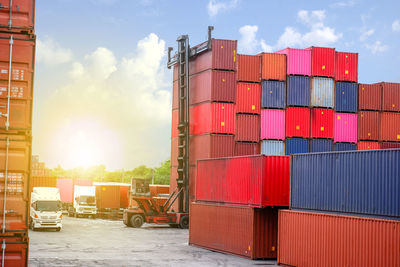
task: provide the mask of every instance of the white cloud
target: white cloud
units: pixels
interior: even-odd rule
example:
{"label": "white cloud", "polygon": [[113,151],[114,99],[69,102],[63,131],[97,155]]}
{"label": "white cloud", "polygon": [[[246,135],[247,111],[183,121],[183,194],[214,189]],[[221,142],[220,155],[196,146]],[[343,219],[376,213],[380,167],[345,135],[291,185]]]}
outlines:
{"label": "white cloud", "polygon": [[369,37],[374,34],[375,30],[376,29],[370,29],[368,30],[364,28],[361,30],[360,41],[362,42],[364,41]]}
{"label": "white cloud", "polygon": [[381,41],[376,41],[375,43],[371,44],[365,44],[365,47],[373,53],[371,54],[375,54],[384,52],[389,48],[388,45],[385,45],[380,42]]}
{"label": "white cloud", "polygon": [[207,7],[209,16],[211,17],[215,17],[218,13],[222,11],[226,11],[230,9],[232,9],[236,7],[238,3],[238,0],[223,1],[213,0],[209,0]]}
{"label": "white cloud", "polygon": [[332,8],[340,8],[351,7],[355,5],[356,3],[357,2],[353,0],[349,0],[347,1],[339,1],[334,3],[329,6]]}
{"label": "white cloud", "polygon": [[241,40],[240,38],[238,45],[240,54],[241,53],[254,53],[259,52],[260,49],[265,52],[271,52],[273,51],[272,46],[268,45],[263,39],[259,40],[256,38],[256,34],[258,30],[258,26],[256,25],[244,25],[246,26],[242,26],[239,30],[240,35],[241,33]]}
{"label": "white cloud", "polygon": [[60,46],[57,42],[50,38],[46,38],[44,39],[37,39],[37,46],[36,57],[38,62],[43,63],[49,65],[54,65],[66,63],[71,61],[72,59],[72,53],[70,49],[67,49]]}
{"label": "white cloud", "polygon": [[392,24],[392,30],[395,32],[400,32],[400,22],[399,20],[395,20]]}

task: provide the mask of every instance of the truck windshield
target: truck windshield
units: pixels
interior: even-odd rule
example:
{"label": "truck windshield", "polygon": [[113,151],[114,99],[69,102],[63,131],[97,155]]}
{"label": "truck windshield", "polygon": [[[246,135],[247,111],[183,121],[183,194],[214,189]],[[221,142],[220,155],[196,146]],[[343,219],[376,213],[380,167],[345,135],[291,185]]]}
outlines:
{"label": "truck windshield", "polygon": [[36,208],[37,211],[55,211],[53,212],[59,211],[59,201],[37,201]]}
{"label": "truck windshield", "polygon": [[81,205],[94,206],[96,205],[95,201],[95,197],[93,196],[80,196],[79,200],[79,204]]}

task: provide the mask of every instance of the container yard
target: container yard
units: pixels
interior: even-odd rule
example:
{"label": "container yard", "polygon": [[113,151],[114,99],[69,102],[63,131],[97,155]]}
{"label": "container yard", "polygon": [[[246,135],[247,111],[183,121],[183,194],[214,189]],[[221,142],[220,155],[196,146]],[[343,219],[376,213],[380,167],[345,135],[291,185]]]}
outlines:
{"label": "container yard", "polygon": [[[306,10],[303,3],[291,3],[291,8],[282,8],[286,3],[271,1],[268,5],[260,0],[249,3],[239,0],[209,0],[182,7],[177,1],[155,3],[151,1],[68,1],[0,0],[0,258],[1,266],[286,266],[306,267],[339,266],[360,267],[371,266],[400,267],[400,67],[397,52],[400,28],[399,4],[391,0],[378,8],[375,4],[349,1],[313,4],[322,7]],[[171,19],[171,7],[178,16]]]}

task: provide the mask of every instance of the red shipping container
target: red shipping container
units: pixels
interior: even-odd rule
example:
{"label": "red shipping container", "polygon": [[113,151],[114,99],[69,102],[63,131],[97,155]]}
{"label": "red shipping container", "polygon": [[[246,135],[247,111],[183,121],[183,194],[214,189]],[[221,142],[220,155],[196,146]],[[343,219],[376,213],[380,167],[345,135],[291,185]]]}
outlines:
{"label": "red shipping container", "polygon": [[214,204],[191,203],[190,210],[189,244],[217,251],[229,253],[253,259],[276,258],[277,244],[277,209],[256,209],[248,207],[227,206]]}
{"label": "red shipping container", "polygon": [[400,143],[390,143],[382,142],[384,143],[380,143],[380,149],[395,149],[400,148]]}
{"label": "red shipping container", "polygon": [[[4,266],[20,267],[24,267],[28,266],[28,259],[29,239],[26,237],[1,237],[0,242],[3,244],[5,240],[5,245]],[[2,261],[3,254],[0,254],[0,261]]]}
{"label": "red shipping container", "polygon": [[375,141],[379,140],[379,131],[380,131],[379,127],[380,123],[379,118],[380,120],[380,116],[379,112],[371,111],[359,111],[358,116],[358,140],[375,140]]}
{"label": "red shipping container", "polygon": [[172,98],[172,110],[175,110],[179,108],[179,93],[178,88],[179,90],[179,85],[178,81],[173,81],[173,85]]}
{"label": "red shipping container", "polygon": [[358,80],[358,54],[356,53],[338,52],[336,52],[336,61],[335,80],[340,81],[344,81],[357,82]]}
{"label": "red shipping container", "polygon": [[270,156],[258,155],[256,156],[248,156],[216,159],[204,160],[198,161],[197,169],[196,190],[196,201],[203,201],[218,202],[256,207],[279,206],[289,206],[289,200],[290,159],[290,156]]}
{"label": "red shipping container", "polygon": [[260,114],[261,110],[260,111],[261,99],[261,88],[260,84],[254,83],[245,83],[239,82],[237,83],[236,104],[236,113]]}
{"label": "red shipping container", "polygon": [[258,115],[246,114],[237,114],[236,117],[236,122],[235,141],[236,141],[259,142],[260,138],[260,116]]}
{"label": "red shipping container", "polygon": [[238,55],[237,68],[237,81],[254,82],[260,82],[261,74],[261,57],[258,55]]}
{"label": "red shipping container", "polygon": [[[32,33],[34,30],[35,4],[35,0],[12,0],[14,1],[6,0],[0,0],[0,27],[3,31],[22,32],[27,32]],[[10,11],[10,5],[12,6]],[[11,29],[9,28],[11,25]]]}
{"label": "red shipping container", "polygon": [[255,155],[259,155],[260,153],[260,145],[259,143],[241,142],[235,142],[235,149],[234,156],[240,156]]}
{"label": "red shipping container", "polygon": [[178,137],[179,133],[178,127],[179,123],[179,110],[174,110],[172,111],[171,126],[171,138],[173,138]]}
{"label": "red shipping container", "polygon": [[306,108],[294,107],[288,107],[286,110],[286,121],[285,119],[286,127],[286,137],[304,137],[306,138],[310,136],[310,109]]}
{"label": "red shipping container", "polygon": [[312,266],[341,266],[364,267],[389,266],[400,266],[400,221],[329,214],[284,210],[280,210],[278,220],[279,224],[278,229],[278,264],[301,267]]}
{"label": "red shipping container", "polygon": [[359,84],[358,96],[359,96],[358,102],[359,110],[375,110],[380,111],[381,109],[382,90],[380,82],[375,84]]}
{"label": "red shipping container", "polygon": [[234,154],[234,135],[222,135],[212,134],[210,135],[198,135],[190,137],[189,150],[190,151],[189,156],[190,165],[196,165],[199,159],[217,158],[224,157],[232,157]]}
{"label": "red shipping container", "polygon": [[[128,184],[126,185],[120,185],[120,208],[128,208],[129,206],[129,199],[130,199],[129,195],[130,189],[130,185]],[[167,194],[169,193],[167,190]]]}
{"label": "red shipping container", "polygon": [[274,80],[285,81],[286,79],[286,55],[284,54],[266,53],[261,53],[261,66],[262,64],[261,70],[262,68],[261,76],[262,80]]}
{"label": "red shipping container", "polygon": [[212,39],[212,46],[211,51],[204,52],[197,56],[191,59],[189,65],[189,74],[192,75],[209,69],[228,70],[236,70],[236,62],[237,54],[236,56],[237,46],[237,40],[232,40]]}
{"label": "red shipping container", "polygon": [[389,83],[383,82],[382,84],[381,82],[382,88],[382,110],[385,111],[400,111],[400,83]]}
{"label": "red shipping container", "polygon": [[96,205],[98,209],[98,210],[111,209],[119,209],[120,207],[120,198],[121,194],[119,185],[109,185],[105,183],[97,183],[95,184],[96,188]]}
{"label": "red shipping container", "polygon": [[228,103],[208,103],[206,104],[201,104],[194,106],[190,108],[190,134],[196,135],[210,133],[235,134],[235,105]]}
{"label": "red shipping container", "polygon": [[335,49],[333,48],[317,47],[310,47],[309,50],[311,50],[311,57],[312,65],[311,63],[312,69],[312,76],[333,77],[335,76]]}
{"label": "red shipping container", "polygon": [[150,195],[156,197],[160,194],[169,194],[170,186],[168,185],[161,185],[155,184],[151,184],[149,185],[150,189]]}
{"label": "red shipping container", "polygon": [[400,142],[400,113],[381,112],[380,133],[380,140],[383,141],[391,141]]}
{"label": "red shipping container", "polygon": [[357,143],[357,150],[371,150],[380,149],[380,146],[378,142],[365,141],[361,141]]}
{"label": "red shipping container", "polygon": [[333,110],[329,109],[324,109],[316,108],[311,110],[311,137],[314,138],[325,138],[332,139],[333,137],[333,122],[334,114]]}

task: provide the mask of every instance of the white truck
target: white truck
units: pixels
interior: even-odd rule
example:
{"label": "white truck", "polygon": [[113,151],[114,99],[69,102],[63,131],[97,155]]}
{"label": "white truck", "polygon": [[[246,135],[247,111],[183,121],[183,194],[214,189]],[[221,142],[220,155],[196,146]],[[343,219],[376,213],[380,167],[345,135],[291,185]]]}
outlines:
{"label": "white truck", "polygon": [[88,216],[86,217],[92,216],[90,217],[95,218],[97,213],[96,202],[96,187],[94,186],[81,186],[75,185],[74,188],[74,193],[73,206],[72,211],[68,212],[70,216],[81,217]]}
{"label": "white truck", "polygon": [[32,230],[41,229],[56,229],[56,231],[60,231],[62,228],[62,215],[61,208],[60,193],[58,188],[50,187],[34,187],[31,194],[30,211],[30,223],[29,225]]}

